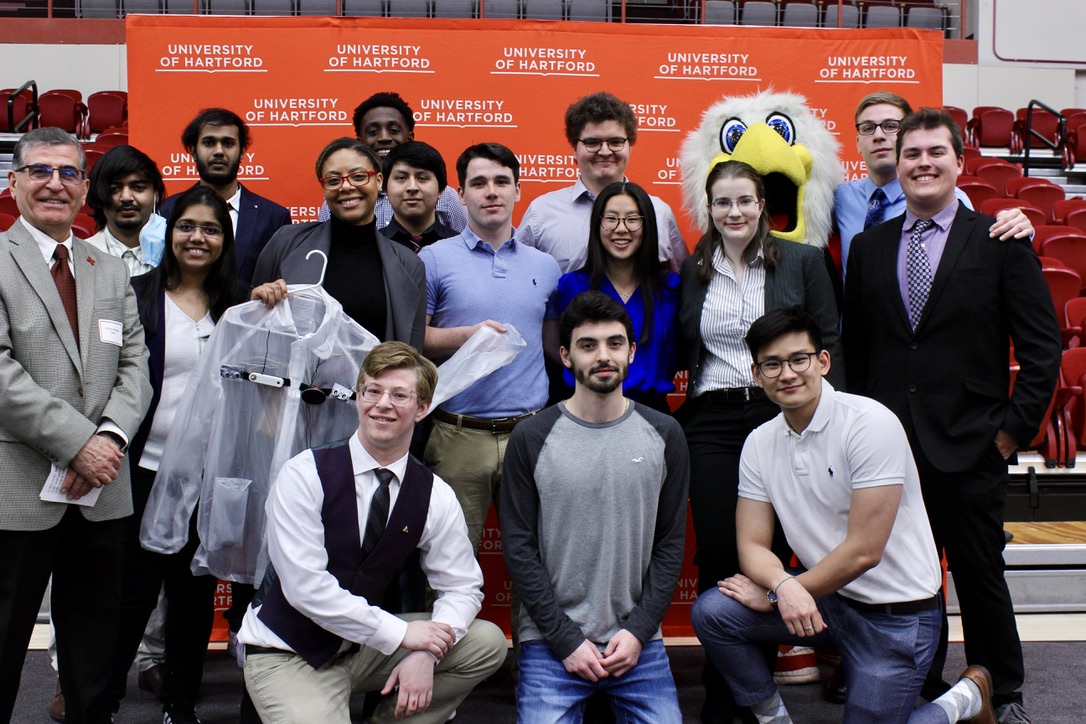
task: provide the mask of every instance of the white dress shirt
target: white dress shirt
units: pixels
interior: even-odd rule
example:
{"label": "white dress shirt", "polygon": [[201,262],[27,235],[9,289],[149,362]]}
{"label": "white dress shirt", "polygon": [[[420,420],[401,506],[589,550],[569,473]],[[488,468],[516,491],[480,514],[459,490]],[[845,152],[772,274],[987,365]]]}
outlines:
{"label": "white dress shirt", "polygon": [[[323,491],[311,449],[307,450],[288,461],[278,475],[267,502],[267,539],[269,556],[282,585],[285,597],[295,609],[346,641],[370,646],[389,656],[400,646],[407,629],[407,622],[341,587],[327,568],[328,558],[324,543],[324,528],[321,518]],[[430,585],[438,594],[431,619],[451,625],[459,642],[480,609],[482,600],[482,573],[475,558],[461,508],[451,488],[435,474],[426,522],[418,546],[421,552],[421,565]],[[378,484],[373,471],[384,466],[396,475],[390,486],[390,513],[395,505],[407,465],[408,455],[387,466],[378,465],[354,434],[349,441],[356,491],[359,539],[363,540],[371,497]],[[293,650],[256,616],[258,609],[248,609],[238,636],[240,643],[289,650]]]}

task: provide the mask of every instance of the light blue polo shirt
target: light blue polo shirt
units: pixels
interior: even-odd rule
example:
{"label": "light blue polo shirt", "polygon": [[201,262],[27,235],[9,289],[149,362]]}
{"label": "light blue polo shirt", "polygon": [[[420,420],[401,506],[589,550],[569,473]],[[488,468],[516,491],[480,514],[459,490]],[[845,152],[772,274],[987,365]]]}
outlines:
{"label": "light blue polo shirt", "polygon": [[549,254],[516,242],[516,233],[496,251],[480,238],[468,227],[458,236],[442,240],[423,248],[418,255],[427,269],[427,314],[431,316],[431,326],[444,328],[473,325],[488,319],[512,325],[524,336],[527,346],[510,364],[495,371],[442,405],[445,412],[488,418],[512,417],[542,408],[547,403],[548,383],[543,362],[542,327],[549,297],[557,286],[560,275],[559,265]]}

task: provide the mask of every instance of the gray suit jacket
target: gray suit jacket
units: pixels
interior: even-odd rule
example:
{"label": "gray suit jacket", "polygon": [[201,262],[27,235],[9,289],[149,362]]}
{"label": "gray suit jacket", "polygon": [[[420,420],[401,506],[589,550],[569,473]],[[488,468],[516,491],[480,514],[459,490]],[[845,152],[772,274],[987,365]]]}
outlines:
{"label": "gray suit jacket", "polygon": [[[38,496],[53,463],[65,468],[106,418],[120,427],[131,440],[142,420],[150,398],[146,346],[125,264],[79,239],[73,241],[80,341],[78,348],[59,295],[36,241],[19,222],[0,234],[0,500],[0,530],[43,530],[58,524],[68,507],[63,504],[41,502]],[[80,507],[84,517],[94,521],[119,518],[132,514],[128,459],[124,459],[119,477],[105,488],[94,507]],[[122,345],[102,342],[99,321],[122,322]]]}
{"label": "gray suit jacket", "polygon": [[[425,335],[426,295],[425,267],[420,259],[408,249],[377,232],[376,236],[385,284],[387,317],[385,330],[370,330],[376,335],[386,340],[404,341],[421,352]],[[271,239],[258,260],[252,282],[254,287],[281,278],[290,284],[316,283],[320,276],[322,259],[316,256],[306,259],[306,254],[313,250],[319,250],[328,255],[331,241],[331,222],[313,222],[281,227]]]}

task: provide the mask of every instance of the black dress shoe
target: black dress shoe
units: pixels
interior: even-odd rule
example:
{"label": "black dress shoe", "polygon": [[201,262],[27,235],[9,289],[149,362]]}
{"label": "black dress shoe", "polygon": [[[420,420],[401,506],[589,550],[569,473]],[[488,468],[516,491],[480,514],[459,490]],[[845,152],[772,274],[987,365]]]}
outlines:
{"label": "black dress shoe", "polygon": [[847,692],[847,687],[842,664],[838,664],[823,684],[822,693],[823,699],[828,702],[836,704],[845,704]]}

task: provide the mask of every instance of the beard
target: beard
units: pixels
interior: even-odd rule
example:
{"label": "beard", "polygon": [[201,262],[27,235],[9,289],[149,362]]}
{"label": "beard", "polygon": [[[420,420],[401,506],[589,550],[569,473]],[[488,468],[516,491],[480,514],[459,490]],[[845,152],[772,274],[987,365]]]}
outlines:
{"label": "beard", "polygon": [[[134,217],[125,217],[118,214],[109,220],[115,228],[121,229],[127,231],[135,231],[143,228],[151,214],[142,214],[138,208],[133,209],[129,206],[126,210],[134,210],[139,214]],[[121,210],[117,209],[118,213]]]}
{"label": "beard", "polygon": [[212,186],[220,187],[231,183],[236,180],[240,168],[241,156],[223,172],[217,171],[212,171],[207,163],[198,158],[195,160],[198,174],[201,180]]}
{"label": "beard", "polygon": [[[628,375],[628,363],[616,366],[598,365],[588,370],[574,366],[572,370],[575,379],[591,391],[601,394],[606,394],[618,390]],[[608,378],[602,378],[594,377],[593,374],[602,370],[613,370],[617,373]]]}

